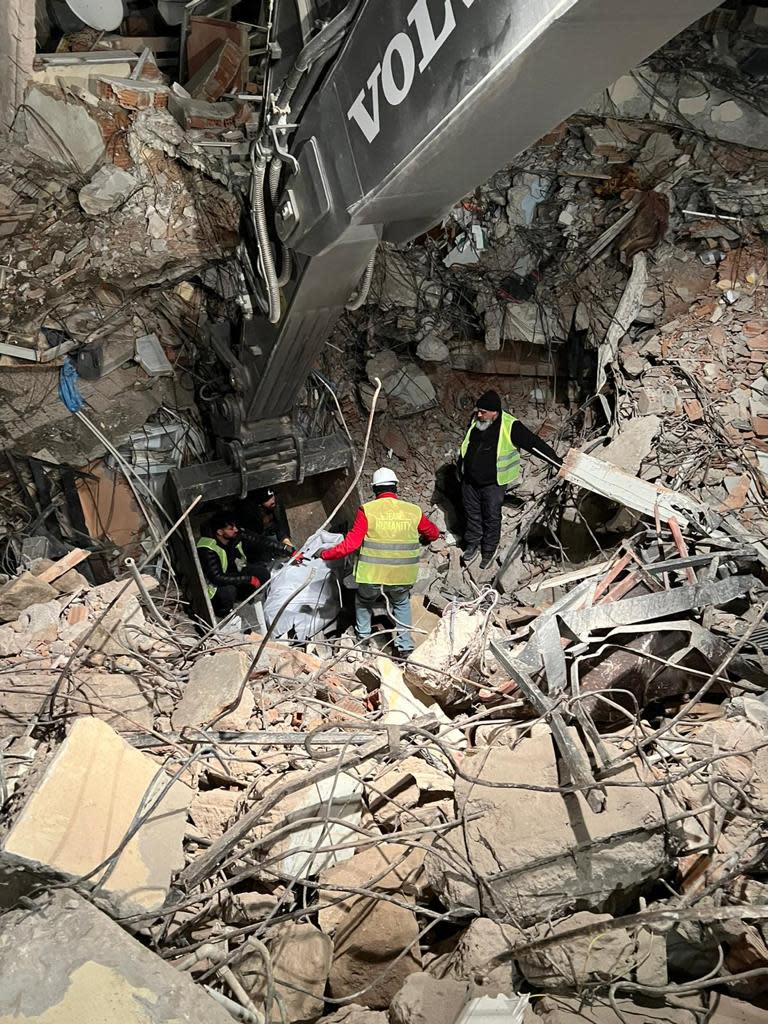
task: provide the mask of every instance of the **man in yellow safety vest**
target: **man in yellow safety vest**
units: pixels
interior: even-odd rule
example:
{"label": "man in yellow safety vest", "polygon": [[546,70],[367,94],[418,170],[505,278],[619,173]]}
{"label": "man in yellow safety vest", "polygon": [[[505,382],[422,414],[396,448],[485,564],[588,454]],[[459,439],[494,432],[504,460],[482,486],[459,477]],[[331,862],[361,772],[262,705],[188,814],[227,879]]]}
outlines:
{"label": "man in yellow safety vest", "polygon": [[198,556],[207,585],[207,592],[215,613],[220,616],[226,615],[237,601],[241,601],[268,579],[270,574],[266,561],[249,561],[246,551],[252,556],[254,549],[258,550],[261,538],[240,529],[231,514],[224,512],[211,517],[206,534],[198,539],[196,546]]}
{"label": "man in yellow safety vest", "polygon": [[363,642],[371,636],[373,606],[379,597],[384,596],[390,613],[396,624],[394,645],[399,654],[408,655],[414,647],[410,629],[412,623],[410,602],[411,590],[418,576],[420,540],[428,543],[439,538],[439,530],[422,512],[417,505],[399,499],[397,495],[398,480],[394,471],[381,467],[372,476],[374,499],[361,506],[351,529],[339,544],[319,553],[323,560],[334,560],[359,551],[355,574],[356,584],[356,635]]}
{"label": "man in yellow safety vest", "polygon": [[462,483],[462,500],[466,517],[464,563],[469,564],[481,553],[480,569],[487,569],[492,563],[499,545],[501,529],[501,509],[507,489],[520,478],[520,449],[527,451],[558,467],[563,463],[553,449],[508,412],[502,411],[501,399],[496,391],[488,390],[477,400],[472,418],[460,448],[459,471]]}

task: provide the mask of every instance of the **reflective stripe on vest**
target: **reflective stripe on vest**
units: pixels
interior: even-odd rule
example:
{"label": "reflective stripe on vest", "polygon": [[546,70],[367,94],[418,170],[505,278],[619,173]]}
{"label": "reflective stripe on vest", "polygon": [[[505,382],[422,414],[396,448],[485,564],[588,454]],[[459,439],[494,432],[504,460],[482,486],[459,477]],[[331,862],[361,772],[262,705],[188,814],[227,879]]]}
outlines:
{"label": "reflective stripe on vest", "polygon": [[355,571],[355,578],[358,583],[381,584],[397,586],[410,586],[417,580],[420,547],[418,528],[422,513],[418,506],[398,499],[385,497],[376,499],[363,505],[368,525],[367,533],[359,554]]}
{"label": "reflective stripe on vest", "polygon": [[[222,573],[226,572],[228,567],[228,559],[226,551],[214,538],[202,537],[198,539],[196,546],[199,549],[206,549],[214,551],[217,555],[219,559]],[[207,595],[209,600],[214,597],[218,588],[214,585],[208,582],[207,589]],[[245,555],[242,547],[242,543],[239,541],[235,548],[245,563],[246,560]]]}
{"label": "reflective stripe on vest", "polygon": [[[509,485],[515,482],[520,474],[520,453],[511,440],[511,428],[516,418],[506,412],[501,413],[501,425],[497,442],[496,465],[497,484],[502,485]],[[476,427],[473,420],[464,438],[460,449],[462,458],[466,455],[472,430]]]}

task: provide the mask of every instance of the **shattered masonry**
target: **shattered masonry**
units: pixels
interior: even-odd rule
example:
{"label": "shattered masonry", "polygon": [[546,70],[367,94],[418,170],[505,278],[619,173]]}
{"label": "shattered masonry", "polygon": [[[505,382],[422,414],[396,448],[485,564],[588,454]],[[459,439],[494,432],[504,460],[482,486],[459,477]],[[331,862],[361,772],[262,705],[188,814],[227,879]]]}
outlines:
{"label": "shattered masonry", "polygon": [[[292,609],[267,643],[257,632],[200,631],[172,578],[170,559],[142,561],[167,524],[146,492],[173,467],[210,456],[203,384],[215,382],[213,337],[249,304],[238,256],[242,168],[233,150],[249,138],[247,105],[226,96],[243,88],[243,27],[233,23],[179,93],[151,54],[98,50],[98,71],[28,50],[17,63],[32,76],[0,93],[0,114],[23,101],[0,157],[0,423],[4,535],[0,612],[0,1020],[82,1019],[84,1006],[109,1006],[110,1021],[231,1020],[300,1024],[453,1024],[499,1017],[526,1024],[760,1022],[768,1009],[768,628],[765,621],[768,560],[768,102],[766,8],[731,2],[697,23],[464,198],[435,229],[408,247],[380,246],[369,301],[339,323],[322,362],[359,451],[377,378],[382,382],[366,469],[389,464],[442,532],[425,553],[413,598],[416,650],[404,663],[391,660],[383,630],[380,650],[358,652],[349,631],[299,638]],[[462,518],[451,463],[478,394],[486,388],[565,457],[560,471],[526,458],[522,481],[504,508],[500,556],[487,572],[460,564]],[[74,360],[96,435],[56,397],[64,357]],[[110,45],[86,32],[69,53]],[[144,566],[138,582],[125,569],[126,554]],[[131,491],[120,460],[146,484]]]}

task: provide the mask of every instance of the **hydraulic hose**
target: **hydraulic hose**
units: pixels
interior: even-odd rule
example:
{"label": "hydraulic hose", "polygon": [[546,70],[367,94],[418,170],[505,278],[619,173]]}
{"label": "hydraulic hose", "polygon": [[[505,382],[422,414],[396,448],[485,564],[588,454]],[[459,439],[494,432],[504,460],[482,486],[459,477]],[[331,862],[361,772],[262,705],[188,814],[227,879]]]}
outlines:
{"label": "hydraulic hose", "polygon": [[267,168],[267,156],[260,152],[255,161],[256,143],[251,151],[252,172],[253,176],[251,202],[253,222],[257,237],[267,292],[269,323],[277,323],[281,315],[279,285],[275,269],[273,252],[267,225],[265,202],[265,183]]}
{"label": "hydraulic hose", "polygon": [[374,249],[361,280],[357,290],[353,295],[345,307],[347,311],[353,311],[359,309],[366,301],[370,288],[374,270],[376,255],[376,249]]}
{"label": "hydraulic hose", "polygon": [[282,84],[276,103],[279,112],[285,111],[289,106],[295,91],[308,68],[325,52],[326,48],[334,44],[338,35],[345,31],[363,0],[351,0],[340,12],[304,46]]}
{"label": "hydraulic hose", "polygon": [[[269,172],[269,189],[273,207],[277,204],[282,166],[282,161],[277,157],[273,157],[270,163]],[[281,269],[277,281],[279,287],[284,287],[290,279],[293,267],[293,260],[291,252],[282,242],[280,246]]]}

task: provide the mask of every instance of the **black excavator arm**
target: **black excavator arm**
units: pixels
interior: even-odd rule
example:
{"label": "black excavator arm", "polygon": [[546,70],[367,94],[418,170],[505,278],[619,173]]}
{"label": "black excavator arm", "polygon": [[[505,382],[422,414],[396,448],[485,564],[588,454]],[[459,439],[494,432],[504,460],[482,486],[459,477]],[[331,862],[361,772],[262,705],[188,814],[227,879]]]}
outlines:
{"label": "black excavator arm", "polygon": [[350,455],[342,438],[309,438],[294,415],[294,406],[338,317],[349,303],[364,298],[379,240],[407,241],[432,226],[465,194],[683,28],[717,6],[717,0],[443,0],[351,0],[341,9],[330,0],[263,0],[262,18],[272,13],[272,31],[283,57],[272,68],[260,137],[252,144],[250,210],[245,230],[245,271],[261,314],[245,321],[239,347],[225,355],[232,389],[213,409],[212,421],[224,461],[189,469],[176,481],[187,499],[197,492],[213,499],[266,484],[281,483],[345,464]]}

